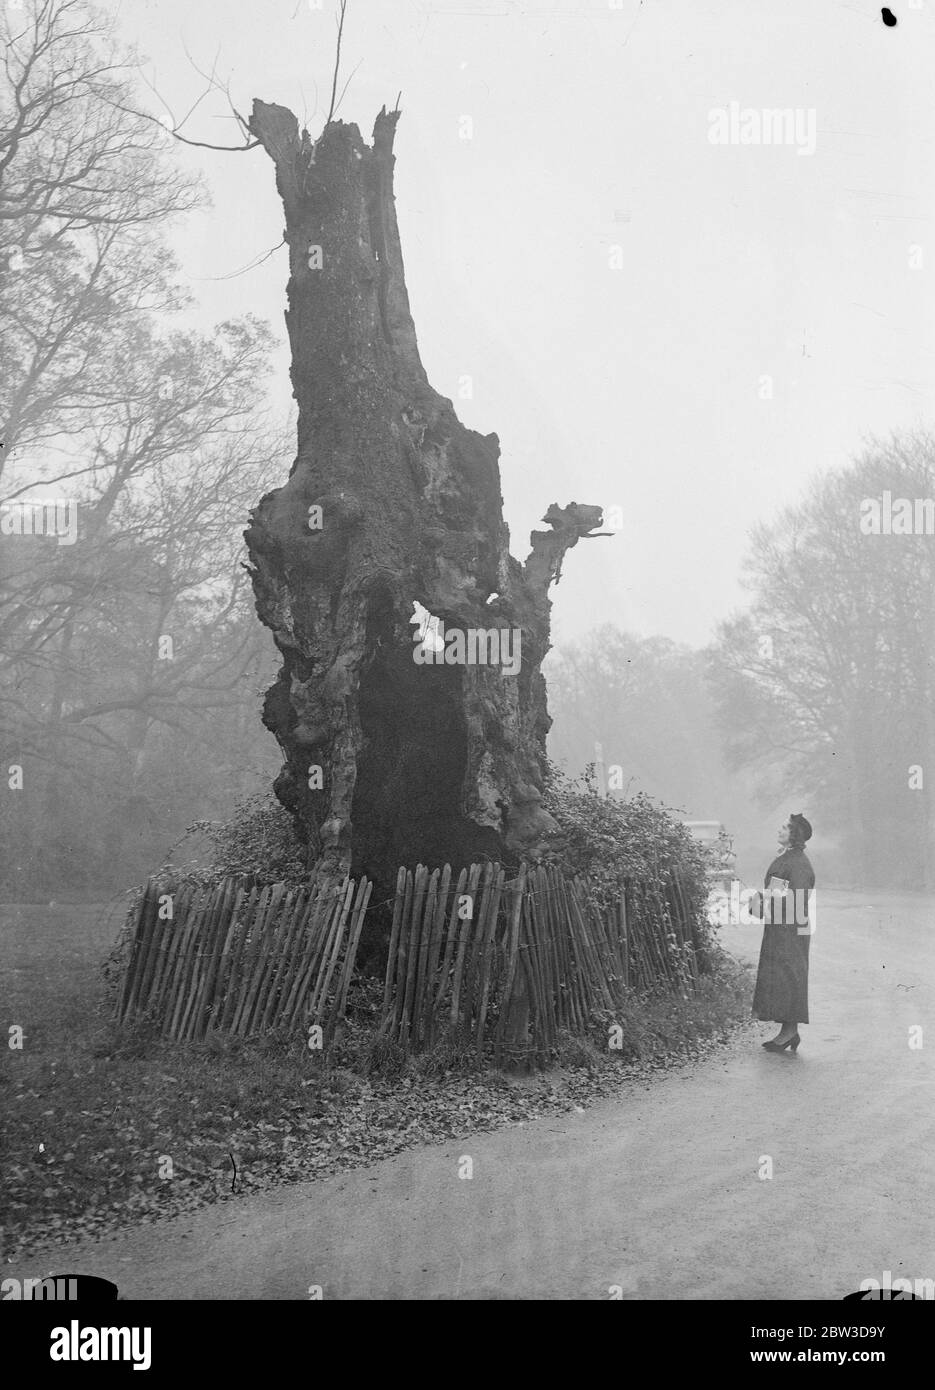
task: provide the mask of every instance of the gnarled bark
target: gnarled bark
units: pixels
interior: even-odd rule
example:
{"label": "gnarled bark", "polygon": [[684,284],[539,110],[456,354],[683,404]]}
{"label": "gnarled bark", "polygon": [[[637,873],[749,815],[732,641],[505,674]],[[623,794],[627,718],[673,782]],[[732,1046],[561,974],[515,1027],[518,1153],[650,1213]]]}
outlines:
{"label": "gnarled bark", "polygon": [[[275,790],[307,835],[310,857],[392,881],[398,864],[533,854],[552,822],[540,804],[549,716],[540,664],[549,648],[549,585],[558,577],[564,553],[602,522],[597,506],[550,507],[524,566],[511,557],[500,492],[498,438],[464,428],[449,401],[431,388],[421,362],[408,301],[393,195],[393,140],[399,113],[380,111],[369,147],[356,126],[332,121],[314,145],[289,110],[256,101],[249,127],[274,161],[290,258],[287,319],[298,420],[298,453],[287,484],[261,499],[246,535],[259,617],[271,628],[284,662],[263,714],[286,756]],[[521,633],[521,666],[516,676],[495,665],[416,664],[413,619],[416,600],[451,629],[512,629]]]}

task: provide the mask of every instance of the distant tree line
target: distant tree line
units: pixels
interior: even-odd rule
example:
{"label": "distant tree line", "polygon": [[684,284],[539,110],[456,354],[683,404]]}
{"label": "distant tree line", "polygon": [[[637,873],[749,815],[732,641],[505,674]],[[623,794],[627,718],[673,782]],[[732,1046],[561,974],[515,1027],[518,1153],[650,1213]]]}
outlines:
{"label": "distant tree line", "polygon": [[642,638],[605,623],[581,642],[562,645],[550,658],[546,669],[553,726],[549,738],[550,756],[571,777],[596,760],[599,746],[608,794],[621,798],[643,793],[684,814],[686,819],[721,819],[736,833],[745,831],[753,805],[744,775],[732,776],[725,766],[713,694],[708,684],[706,654],[659,636]]}
{"label": "distant tree line", "polygon": [[640,638],[607,625],[554,653],[547,669],[553,725],[549,745],[554,760],[573,775],[594,759],[600,744],[611,795],[644,791],[696,819],[721,819],[743,842],[746,825],[759,809],[760,842],[770,833],[765,811],[808,810],[829,881],[861,887],[935,889],[935,439],[922,430],[872,444],[852,464],[818,477],[802,500],[754,528],[744,566],[744,583],[752,596],[748,608],[724,621],[708,651],[694,651],[659,637]]}
{"label": "distant tree line", "polygon": [[[274,652],[255,616],[243,560],[242,533],[249,508],[287,469],[284,427],[271,424],[263,397],[273,338],[264,324],[249,317],[220,324],[211,338],[179,326],[187,301],[165,236],[173,220],[201,205],[202,190],[175,166],[165,131],[139,111],[132,59],[119,51],[110,19],[77,0],[44,0],[0,15],[0,308],[0,686],[2,886],[5,893],[55,895],[120,886],[146,874],[157,854],[197,816],[216,816],[267,778],[279,759],[259,720],[260,693],[272,676]],[[50,535],[46,513],[27,504],[56,500],[77,509],[73,536]]]}
{"label": "distant tree line", "polygon": [[730,765],[755,770],[766,798],[785,792],[809,796],[815,824],[839,846],[842,867],[855,886],[898,886],[918,890],[935,888],[933,792],[935,788],[935,537],[931,523],[935,490],[935,440],[921,430],[870,445],[853,463],[817,478],[802,501],[756,528],[744,570],[753,601],[747,611],[722,624],[711,658],[711,676]]}

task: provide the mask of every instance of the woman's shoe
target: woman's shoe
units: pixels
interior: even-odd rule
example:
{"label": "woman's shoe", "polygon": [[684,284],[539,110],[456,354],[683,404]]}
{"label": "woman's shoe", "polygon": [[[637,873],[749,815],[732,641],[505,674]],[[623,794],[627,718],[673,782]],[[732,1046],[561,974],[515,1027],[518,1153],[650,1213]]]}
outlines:
{"label": "woman's shoe", "polygon": [[761,1044],[767,1050],[781,1052],[787,1048],[791,1048],[792,1052],[796,1052],[800,1042],[799,1034],[797,1032],[788,1039],[781,1043],[771,1040]]}

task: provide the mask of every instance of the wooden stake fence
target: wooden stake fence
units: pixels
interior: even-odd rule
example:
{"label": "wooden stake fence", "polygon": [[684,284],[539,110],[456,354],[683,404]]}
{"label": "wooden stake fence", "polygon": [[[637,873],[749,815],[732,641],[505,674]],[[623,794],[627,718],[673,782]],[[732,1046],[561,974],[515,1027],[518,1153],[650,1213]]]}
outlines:
{"label": "wooden stake fence", "polygon": [[[565,879],[555,867],[523,867],[510,879],[501,865],[489,862],[461,870],[454,882],[451,868],[398,870],[379,1030],[411,1053],[429,1049],[445,1034],[456,1035],[482,1059],[489,1049],[496,1062],[531,1060],[547,1065],[564,1032],[581,1035],[620,1009],[631,991],[658,988],[687,994],[696,988],[705,962],[686,891],[676,877],[666,884],[627,882],[610,908],[598,909],[582,879]],[[371,882],[317,878],[299,889],[277,884],[257,889],[230,877],[210,889],[149,881],[139,906],[117,1019],[148,1014],[169,1038],[198,1040],[216,1033],[245,1037],[278,1028],[300,1029],[317,1022],[328,1037],[344,1014],[360,936],[371,893]]]}
{"label": "wooden stake fence", "polygon": [[128,967],[116,1015],[119,1022],[144,1014],[157,1021],[168,1038],[201,1040],[210,1033],[246,1036],[278,1028],[291,1029],[319,1023],[327,1037],[344,1013],[360,935],[372,887],[367,879],[351,880],[319,879],[302,888],[287,890],[283,884],[248,890],[234,877],[209,888],[176,887],[164,881],[149,880],[136,919]]}
{"label": "wooden stake fence", "polygon": [[411,1052],[429,1049],[445,1029],[473,1045],[479,1060],[491,1044],[495,1060],[533,1058],[545,1065],[558,1045],[559,1032],[586,1033],[596,1010],[612,1015],[632,989],[661,988],[686,992],[696,987],[700,970],[687,897],[676,879],[664,890],[653,884],[627,883],[613,907],[601,912],[591,900],[582,879],[567,880],[554,868],[522,868],[509,882],[499,863],[462,870],[451,892],[451,870],[399,869],[384,988],[381,1032]]}

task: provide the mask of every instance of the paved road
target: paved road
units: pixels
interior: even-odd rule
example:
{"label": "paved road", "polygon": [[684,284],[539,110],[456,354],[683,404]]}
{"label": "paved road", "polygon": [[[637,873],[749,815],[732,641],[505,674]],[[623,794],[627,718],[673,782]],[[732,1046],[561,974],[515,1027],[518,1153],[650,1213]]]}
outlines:
{"label": "paved road", "polygon": [[[935,1278],[935,1068],[935,901],[916,897],[877,899],[874,906],[851,895],[824,893],[812,948],[812,1019],[798,1056],[766,1054],[754,1041],[644,1085],[634,1082],[618,1098],[569,1117],[551,1117],[444,1146],[419,1148],[350,1174],[207,1209],[87,1247],[38,1257],[6,1274],[35,1275],[53,1267],[109,1276],[126,1297],[304,1299],[319,1285],[325,1298],[606,1299],[616,1286],[625,1298],[840,1298],[869,1277]],[[759,947],[754,928],[729,928],[722,933],[728,948],[751,958]],[[924,1028],[921,1051],[909,1047],[910,1028]],[[458,1177],[466,1155],[474,1165],[471,1179]],[[773,1177],[758,1176],[769,1158]]]}

